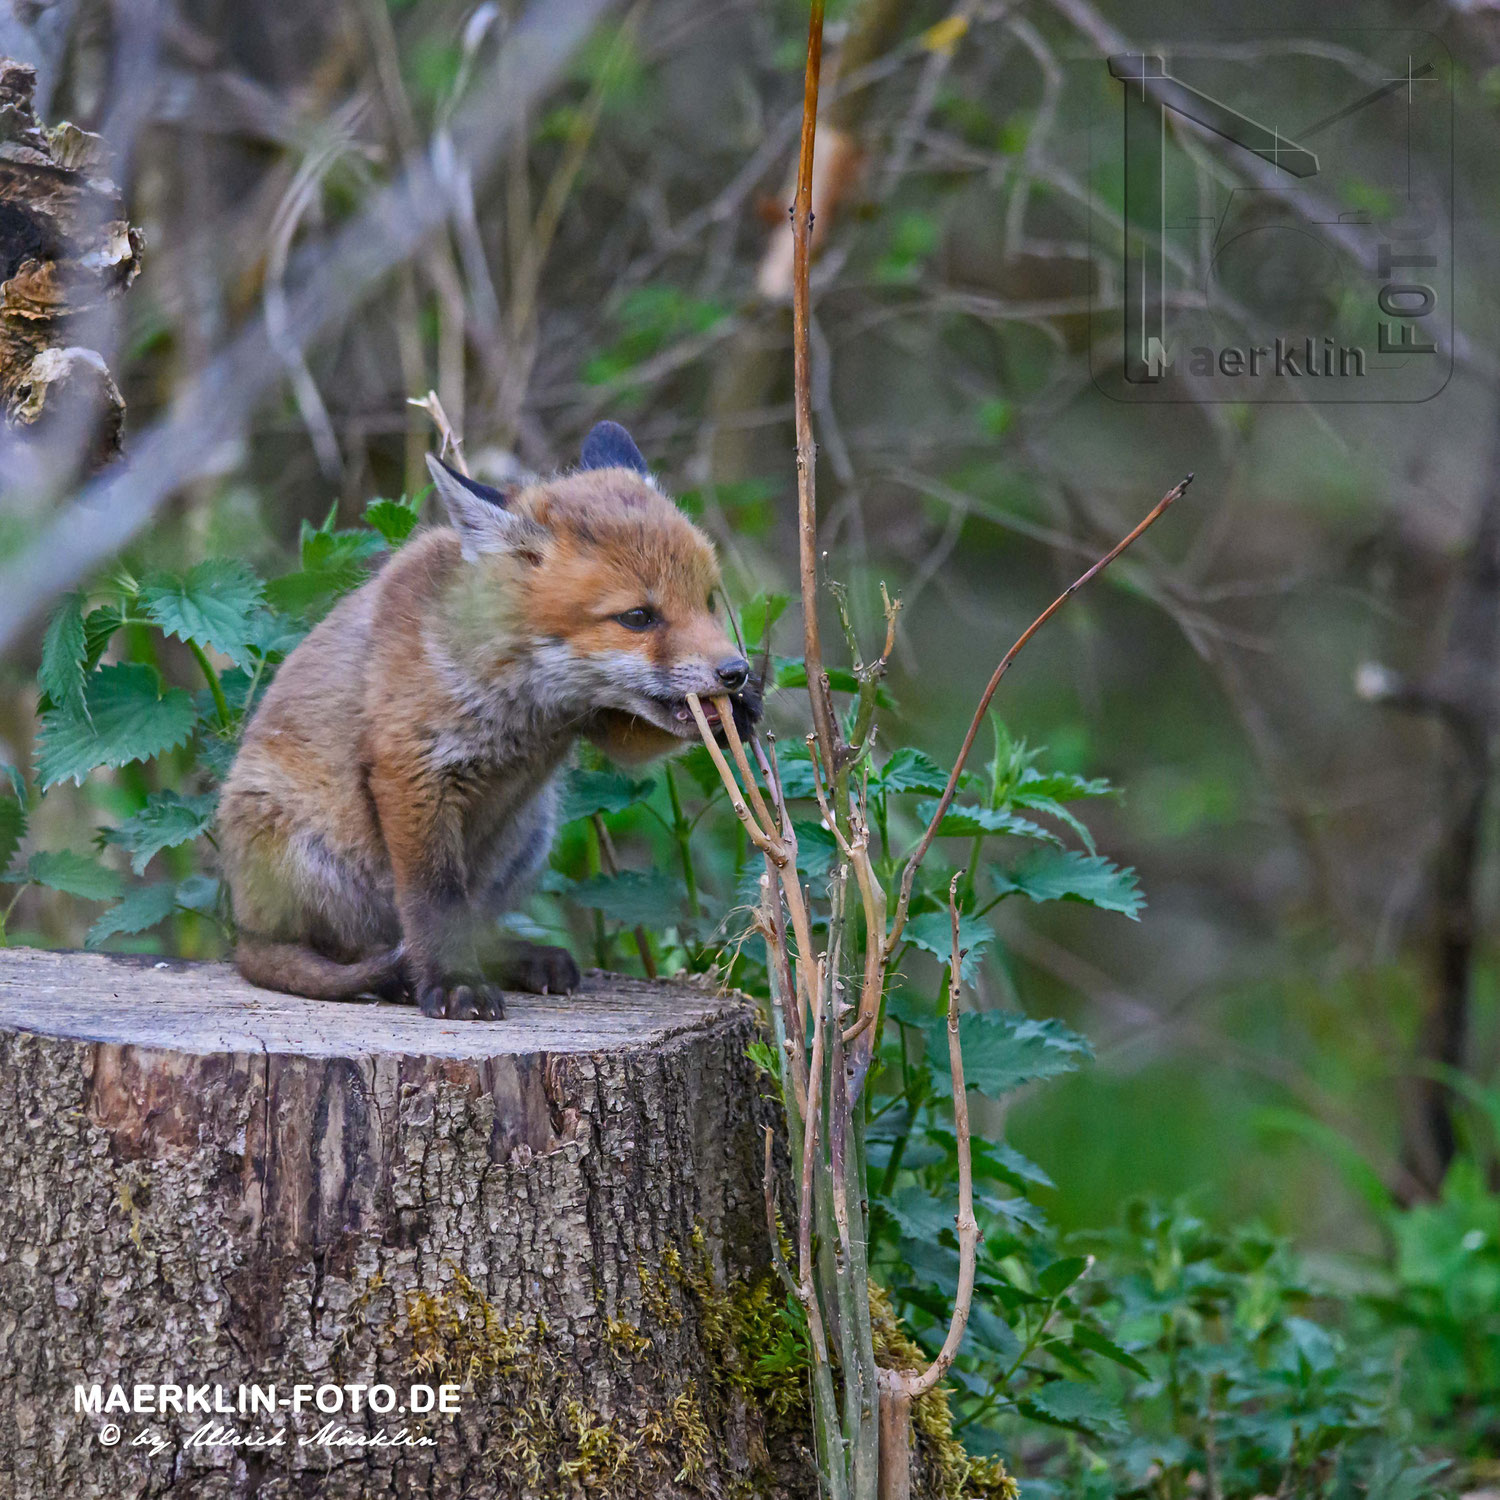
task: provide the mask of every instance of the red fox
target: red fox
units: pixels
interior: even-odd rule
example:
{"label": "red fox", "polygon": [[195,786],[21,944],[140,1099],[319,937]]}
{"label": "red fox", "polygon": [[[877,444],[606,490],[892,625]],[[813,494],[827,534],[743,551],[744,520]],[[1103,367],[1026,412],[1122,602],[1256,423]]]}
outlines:
{"label": "red fox", "polygon": [[642,761],[697,738],[685,695],[730,695],[745,728],[760,712],[759,690],[716,614],[721,577],[711,542],[661,493],[628,432],[608,421],[590,431],[576,471],[504,492],[479,484],[428,458],[435,485],[452,525],[428,529],[403,547],[377,575],[348,597],[292,652],[250,720],[220,801],[221,852],[239,931],[236,965],[253,984],[315,998],[410,997],[433,1018],[502,1018],[504,986],[559,993],[576,989],[581,975],[566,949],[516,941],[498,946],[498,917],[514,905],[546,858],[555,831],[556,777],[576,737],[585,736],[620,762]]}

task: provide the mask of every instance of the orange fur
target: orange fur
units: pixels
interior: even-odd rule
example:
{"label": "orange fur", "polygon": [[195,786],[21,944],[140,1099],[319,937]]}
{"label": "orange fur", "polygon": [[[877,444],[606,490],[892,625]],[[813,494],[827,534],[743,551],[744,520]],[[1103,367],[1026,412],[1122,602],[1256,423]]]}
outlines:
{"label": "orange fur", "polygon": [[[250,722],[220,803],[221,849],[244,944],[241,965],[256,982],[322,995],[407,985],[431,1014],[497,1014],[500,995],[481,975],[480,949],[550,845],[554,776],[580,733],[625,761],[649,758],[697,737],[680,703],[685,692],[724,692],[726,667],[744,667],[709,602],[721,579],[709,540],[632,467],[593,468],[491,498],[435,470],[455,526],[420,533],[362,588],[342,601],[289,657]],[[570,988],[578,971],[561,951],[514,944],[506,980]],[[649,629],[630,629],[616,617],[646,607],[657,616]],[[347,966],[348,986],[340,990],[337,965]]]}

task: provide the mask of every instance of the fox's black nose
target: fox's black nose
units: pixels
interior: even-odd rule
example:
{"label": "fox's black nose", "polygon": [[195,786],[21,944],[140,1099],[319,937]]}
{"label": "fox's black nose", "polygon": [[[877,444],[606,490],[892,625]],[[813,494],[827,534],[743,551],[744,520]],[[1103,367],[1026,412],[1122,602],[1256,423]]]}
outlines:
{"label": "fox's black nose", "polygon": [[743,658],[736,656],[721,662],[716,670],[721,681],[730,692],[735,692],[744,687],[749,677],[749,663]]}

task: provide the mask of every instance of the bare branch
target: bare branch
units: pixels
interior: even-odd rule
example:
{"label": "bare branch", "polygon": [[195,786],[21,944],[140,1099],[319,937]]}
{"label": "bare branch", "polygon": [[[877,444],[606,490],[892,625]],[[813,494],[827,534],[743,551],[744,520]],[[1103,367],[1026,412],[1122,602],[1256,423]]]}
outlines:
{"label": "bare branch", "polygon": [[[135,441],[128,466],[114,468],[85,487],[0,574],[0,654],[10,649],[35,616],[52,598],[81,582],[130,540],[175,492],[213,467],[226,442],[240,435],[258,402],[285,376],[284,353],[278,354],[263,322],[258,320],[207,366],[175,404],[170,415]],[[439,191],[430,163],[414,160],[398,180],[373,197],[364,211],[337,231],[287,298],[287,330],[304,349],[342,324],[378,282],[412,254],[451,210],[451,198]],[[553,82],[600,15],[608,9],[608,0],[535,0],[521,21],[511,29],[492,85],[460,118],[453,131],[457,153],[478,175],[493,162],[516,125]]]}
{"label": "bare branch", "polygon": [[727,696],[722,695],[713,699],[720,723],[743,780],[755,813],[766,833],[773,838],[777,835],[778,825],[766,805],[750,767],[734,719],[732,704]]}
{"label": "bare branch", "polygon": [[810,302],[809,279],[812,229],[812,193],[824,9],[823,0],[812,0],[804,93],[804,103],[796,194],[792,210],[794,253],[793,288],[794,395],[798,489],[800,588],[804,619],[804,658],[813,720],[826,765],[833,771],[840,765],[843,749],[829,685],[824,669],[817,604],[817,534],[815,488],[816,447],[812,433],[810,347]]}
{"label": "bare branch", "polygon": [[799,1288],[785,1260],[780,1243],[780,1228],[775,1208],[774,1181],[774,1130],[767,1124],[764,1128],[764,1166],[763,1177],[764,1195],[772,1263],[774,1268],[788,1290],[794,1295],[799,1295]]}
{"label": "bare branch", "polygon": [[906,863],[892,924],[884,945],[886,960],[893,953],[905,924],[915,876],[951,805],[967,759],[991,701],[1002,679],[1019,653],[1043,625],[1077,592],[1112,563],[1152,526],[1187,489],[1194,476],[1190,473],[1163,496],[1142,521],[1107,553],[1086,570],[1038,615],[1002,658],[981,696],[942,795],[926,830]]}
{"label": "bare branch", "polygon": [[952,932],[947,1025],[959,1177],[959,1207],[956,1219],[960,1254],[959,1277],[954,1310],[947,1335],[939,1353],[923,1373],[889,1372],[888,1381],[913,1399],[931,1389],[943,1378],[953,1361],[964,1336],[972,1300],[979,1232],[973,1209],[972,1160],[970,1128],[959,1028],[959,1014],[962,986],[961,968],[964,951],[960,946],[960,917],[956,894],[960,877],[956,872],[950,884],[949,898]]}

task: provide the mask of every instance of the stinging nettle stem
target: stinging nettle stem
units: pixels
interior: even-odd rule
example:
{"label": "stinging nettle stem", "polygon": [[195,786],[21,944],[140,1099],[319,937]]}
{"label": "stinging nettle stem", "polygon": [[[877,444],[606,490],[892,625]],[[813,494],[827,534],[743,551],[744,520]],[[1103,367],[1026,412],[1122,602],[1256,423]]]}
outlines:
{"label": "stinging nettle stem", "polygon": [[947,1023],[959,1182],[959,1207],[956,1221],[960,1254],[959,1278],[954,1310],[943,1346],[928,1368],[919,1374],[897,1370],[888,1373],[886,1385],[914,1399],[935,1386],[950,1368],[964,1336],[972,1302],[979,1232],[973,1206],[971,1135],[959,1027],[962,986],[962,962],[965,952],[960,945],[960,916],[957,898],[959,875],[955,874],[950,884],[949,899],[952,932]]}
{"label": "stinging nettle stem", "polygon": [[813,0],[811,7],[797,184],[792,211],[793,239],[793,339],[796,444],[798,492],[800,589],[804,619],[804,662],[814,725],[825,761],[831,772],[841,764],[845,752],[823,663],[817,603],[817,547],[815,477],[816,447],[812,431],[810,353],[810,308],[809,279],[813,214],[812,185],[821,63],[824,0]]}

